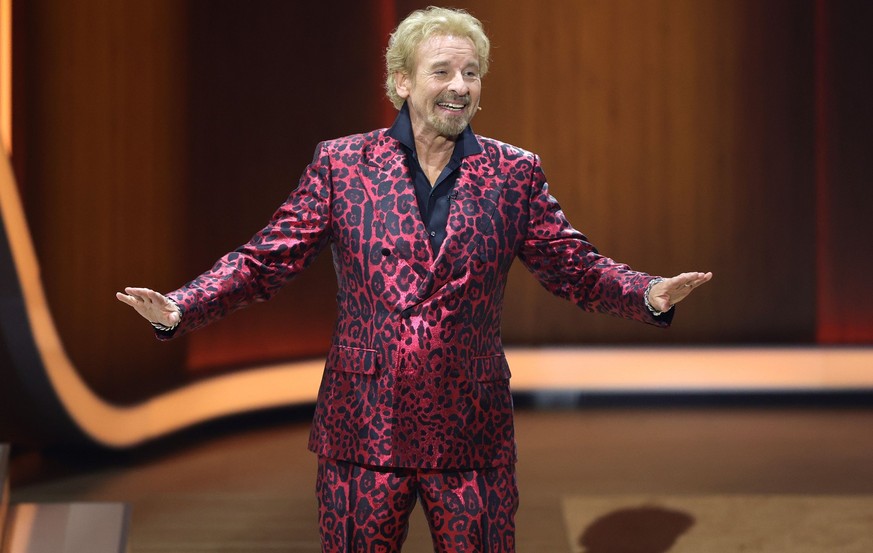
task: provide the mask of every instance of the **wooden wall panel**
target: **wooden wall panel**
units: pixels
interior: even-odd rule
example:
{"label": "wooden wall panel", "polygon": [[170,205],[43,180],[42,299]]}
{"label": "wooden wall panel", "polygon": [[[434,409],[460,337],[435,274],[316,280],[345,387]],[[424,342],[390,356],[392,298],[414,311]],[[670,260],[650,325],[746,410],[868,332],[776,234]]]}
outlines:
{"label": "wooden wall panel", "polygon": [[93,388],[119,401],[159,389],[178,379],[174,371],[161,371],[163,367],[179,367],[184,359],[184,343],[156,349],[147,329],[113,302],[114,291],[126,284],[143,283],[162,288],[180,279],[184,253],[177,245],[174,234],[185,217],[185,205],[175,200],[187,183],[186,73],[185,5],[170,0],[149,2],[117,2],[113,0],[85,0],[81,2],[37,1],[22,3],[15,26],[27,56],[17,73],[24,79],[24,171],[20,183],[49,301],[69,354]]}
{"label": "wooden wall panel", "polygon": [[873,95],[873,35],[870,31],[870,23],[873,19],[873,4],[862,0],[846,0],[839,2],[816,0],[817,111],[818,207],[818,341],[830,344],[873,343],[873,296],[869,278],[873,270],[873,173],[873,105],[870,100]]}
{"label": "wooden wall panel", "polygon": [[[386,125],[384,105],[390,105],[382,92],[384,36],[378,36],[380,8],[373,2],[360,2],[344,6],[341,17],[332,3],[192,1],[189,36],[190,82],[190,178],[187,184],[186,235],[180,245],[188,253],[183,267],[190,279],[211,266],[217,258],[242,243],[263,226],[294,187],[320,141]],[[335,316],[335,279],[329,250],[324,252],[310,269],[284,288],[271,302],[245,310],[188,337],[188,367],[197,373],[213,372],[229,366],[321,355],[328,349]]]}
{"label": "wooden wall panel", "polygon": [[333,4],[204,0],[140,2],[89,0],[73,4],[46,0],[17,4],[16,30],[24,57],[18,72],[24,83],[17,109],[24,160],[16,164],[49,298],[69,356],[95,391],[115,401],[127,403],[188,382],[194,375],[283,359],[320,355],[326,349],[334,319],[332,266],[328,254],[270,304],[253,308],[189,338],[159,346],[145,324],[114,300],[114,292],[125,285],[142,285],[168,291],[186,282],[259,229],[291,190],[320,140],[387,125],[382,86],[382,53],[387,30],[379,15],[386,2],[354,4],[339,17]]}
{"label": "wooden wall panel", "polygon": [[550,2],[519,1],[509,10],[497,0],[466,3],[485,23],[494,43],[492,72],[484,79],[483,110],[474,123],[476,130],[539,152],[555,193],[570,218],[603,252],[642,270],[668,275],[685,270],[714,270],[717,279],[682,308],[674,328],[666,334],[622,321],[580,315],[575,308],[547,295],[517,266],[508,291],[505,325],[506,341],[527,343],[630,342],[809,342],[815,333],[815,307],[802,299],[814,294],[814,260],[809,247],[814,238],[813,218],[811,8],[794,2],[734,2],[678,0]]}

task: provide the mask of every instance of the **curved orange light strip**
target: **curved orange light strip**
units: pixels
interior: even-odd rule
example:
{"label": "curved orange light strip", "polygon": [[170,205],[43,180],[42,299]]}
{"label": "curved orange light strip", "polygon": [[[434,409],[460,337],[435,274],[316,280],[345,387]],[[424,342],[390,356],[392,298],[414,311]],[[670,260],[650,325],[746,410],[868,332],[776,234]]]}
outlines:
{"label": "curved orange light strip", "polygon": [[0,207],[27,312],[29,325],[47,376],[66,411],[83,432],[98,443],[113,447],[131,446],[203,421],[245,411],[310,402],[315,397],[324,361],[311,361],[265,367],[211,378],[161,395],[134,406],[117,406],[105,401],[88,388],[76,371],[65,351],[53,321],[41,283],[39,267],[7,155],[0,162]]}
{"label": "curved orange light strip", "polygon": [[12,25],[12,0],[0,0],[0,141],[7,156],[12,154],[12,119],[11,115],[12,109]]}

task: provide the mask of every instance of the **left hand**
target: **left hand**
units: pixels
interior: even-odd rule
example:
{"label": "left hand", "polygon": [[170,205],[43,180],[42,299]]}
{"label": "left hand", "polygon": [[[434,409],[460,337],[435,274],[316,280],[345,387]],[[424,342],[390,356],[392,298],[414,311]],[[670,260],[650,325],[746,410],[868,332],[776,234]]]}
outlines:
{"label": "left hand", "polygon": [[132,307],[143,317],[152,323],[158,323],[167,327],[175,327],[181,321],[181,313],[178,306],[165,296],[148,288],[132,287],[126,287],[124,293],[118,292],[116,296],[118,300]]}
{"label": "left hand", "polygon": [[666,278],[651,287],[648,299],[650,305],[658,311],[664,312],[668,311],[671,307],[684,299],[695,289],[701,285],[709,281],[713,276],[712,272],[703,273],[701,272],[686,272],[670,278]]}

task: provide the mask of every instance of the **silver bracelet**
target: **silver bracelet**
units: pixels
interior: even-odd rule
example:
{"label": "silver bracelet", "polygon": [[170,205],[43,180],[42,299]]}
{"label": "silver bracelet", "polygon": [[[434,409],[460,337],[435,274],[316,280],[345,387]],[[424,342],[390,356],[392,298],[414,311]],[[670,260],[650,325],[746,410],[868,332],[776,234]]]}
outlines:
{"label": "silver bracelet", "polygon": [[160,323],[154,322],[149,323],[157,330],[164,332],[168,332],[174,330],[180,324],[178,322],[172,326],[167,326]]}
{"label": "silver bracelet", "polygon": [[[649,299],[649,294],[653,286],[658,283],[663,281],[665,279],[661,277],[657,277],[652,280],[648,284],[644,293],[644,302],[647,309],[656,317],[661,315],[665,312],[658,311],[650,304]],[[674,306],[671,306],[666,310],[669,311]]]}
{"label": "silver bracelet", "polygon": [[182,311],[176,302],[168,298],[168,299],[176,308],[180,316],[178,321],[172,326],[167,326],[157,322],[149,322],[156,330],[164,332],[168,332],[173,330],[178,327],[181,322]]}

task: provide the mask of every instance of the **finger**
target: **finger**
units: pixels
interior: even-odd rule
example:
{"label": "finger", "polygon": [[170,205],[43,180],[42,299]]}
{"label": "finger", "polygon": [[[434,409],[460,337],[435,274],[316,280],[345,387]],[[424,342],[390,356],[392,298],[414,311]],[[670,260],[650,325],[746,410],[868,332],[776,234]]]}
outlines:
{"label": "finger", "polygon": [[162,294],[153,290],[149,289],[146,294],[146,298],[151,302],[160,306],[166,307],[169,302],[168,298]]}
{"label": "finger", "polygon": [[116,292],[116,298],[120,301],[132,307],[136,307],[139,303],[135,297],[121,292]]}
{"label": "finger", "polygon": [[142,287],[125,287],[124,291],[129,294],[134,295],[144,295],[147,293],[152,291],[151,289]]}
{"label": "finger", "polygon": [[676,288],[673,289],[673,294],[671,294],[675,299],[674,303],[680,301],[689,295],[694,290],[701,285],[709,281],[712,277],[712,273],[690,273],[688,274],[680,275],[688,279]]}
{"label": "finger", "polygon": [[164,309],[168,307],[170,303],[167,297],[149,288],[131,287],[124,289],[129,295],[139,300],[143,306],[151,306],[153,305]]}
{"label": "finger", "polygon": [[711,272],[706,273],[700,272],[685,272],[687,273],[682,273],[674,277],[674,285],[680,287],[695,287],[708,281],[713,277]]}
{"label": "finger", "polygon": [[673,294],[687,291],[691,287],[693,286],[693,279],[688,273],[684,273],[671,278],[669,289],[671,294]]}
{"label": "finger", "polygon": [[683,283],[677,288],[677,292],[681,293],[681,294],[685,295],[695,288],[697,286],[696,281],[690,280]]}
{"label": "finger", "polygon": [[696,287],[701,285],[709,281],[712,277],[712,272],[706,273],[695,273],[691,278],[689,283],[692,287]]}
{"label": "finger", "polygon": [[131,287],[127,287],[123,290],[129,297],[134,298],[138,300],[143,301],[147,298],[148,294],[151,290],[147,288]]}

